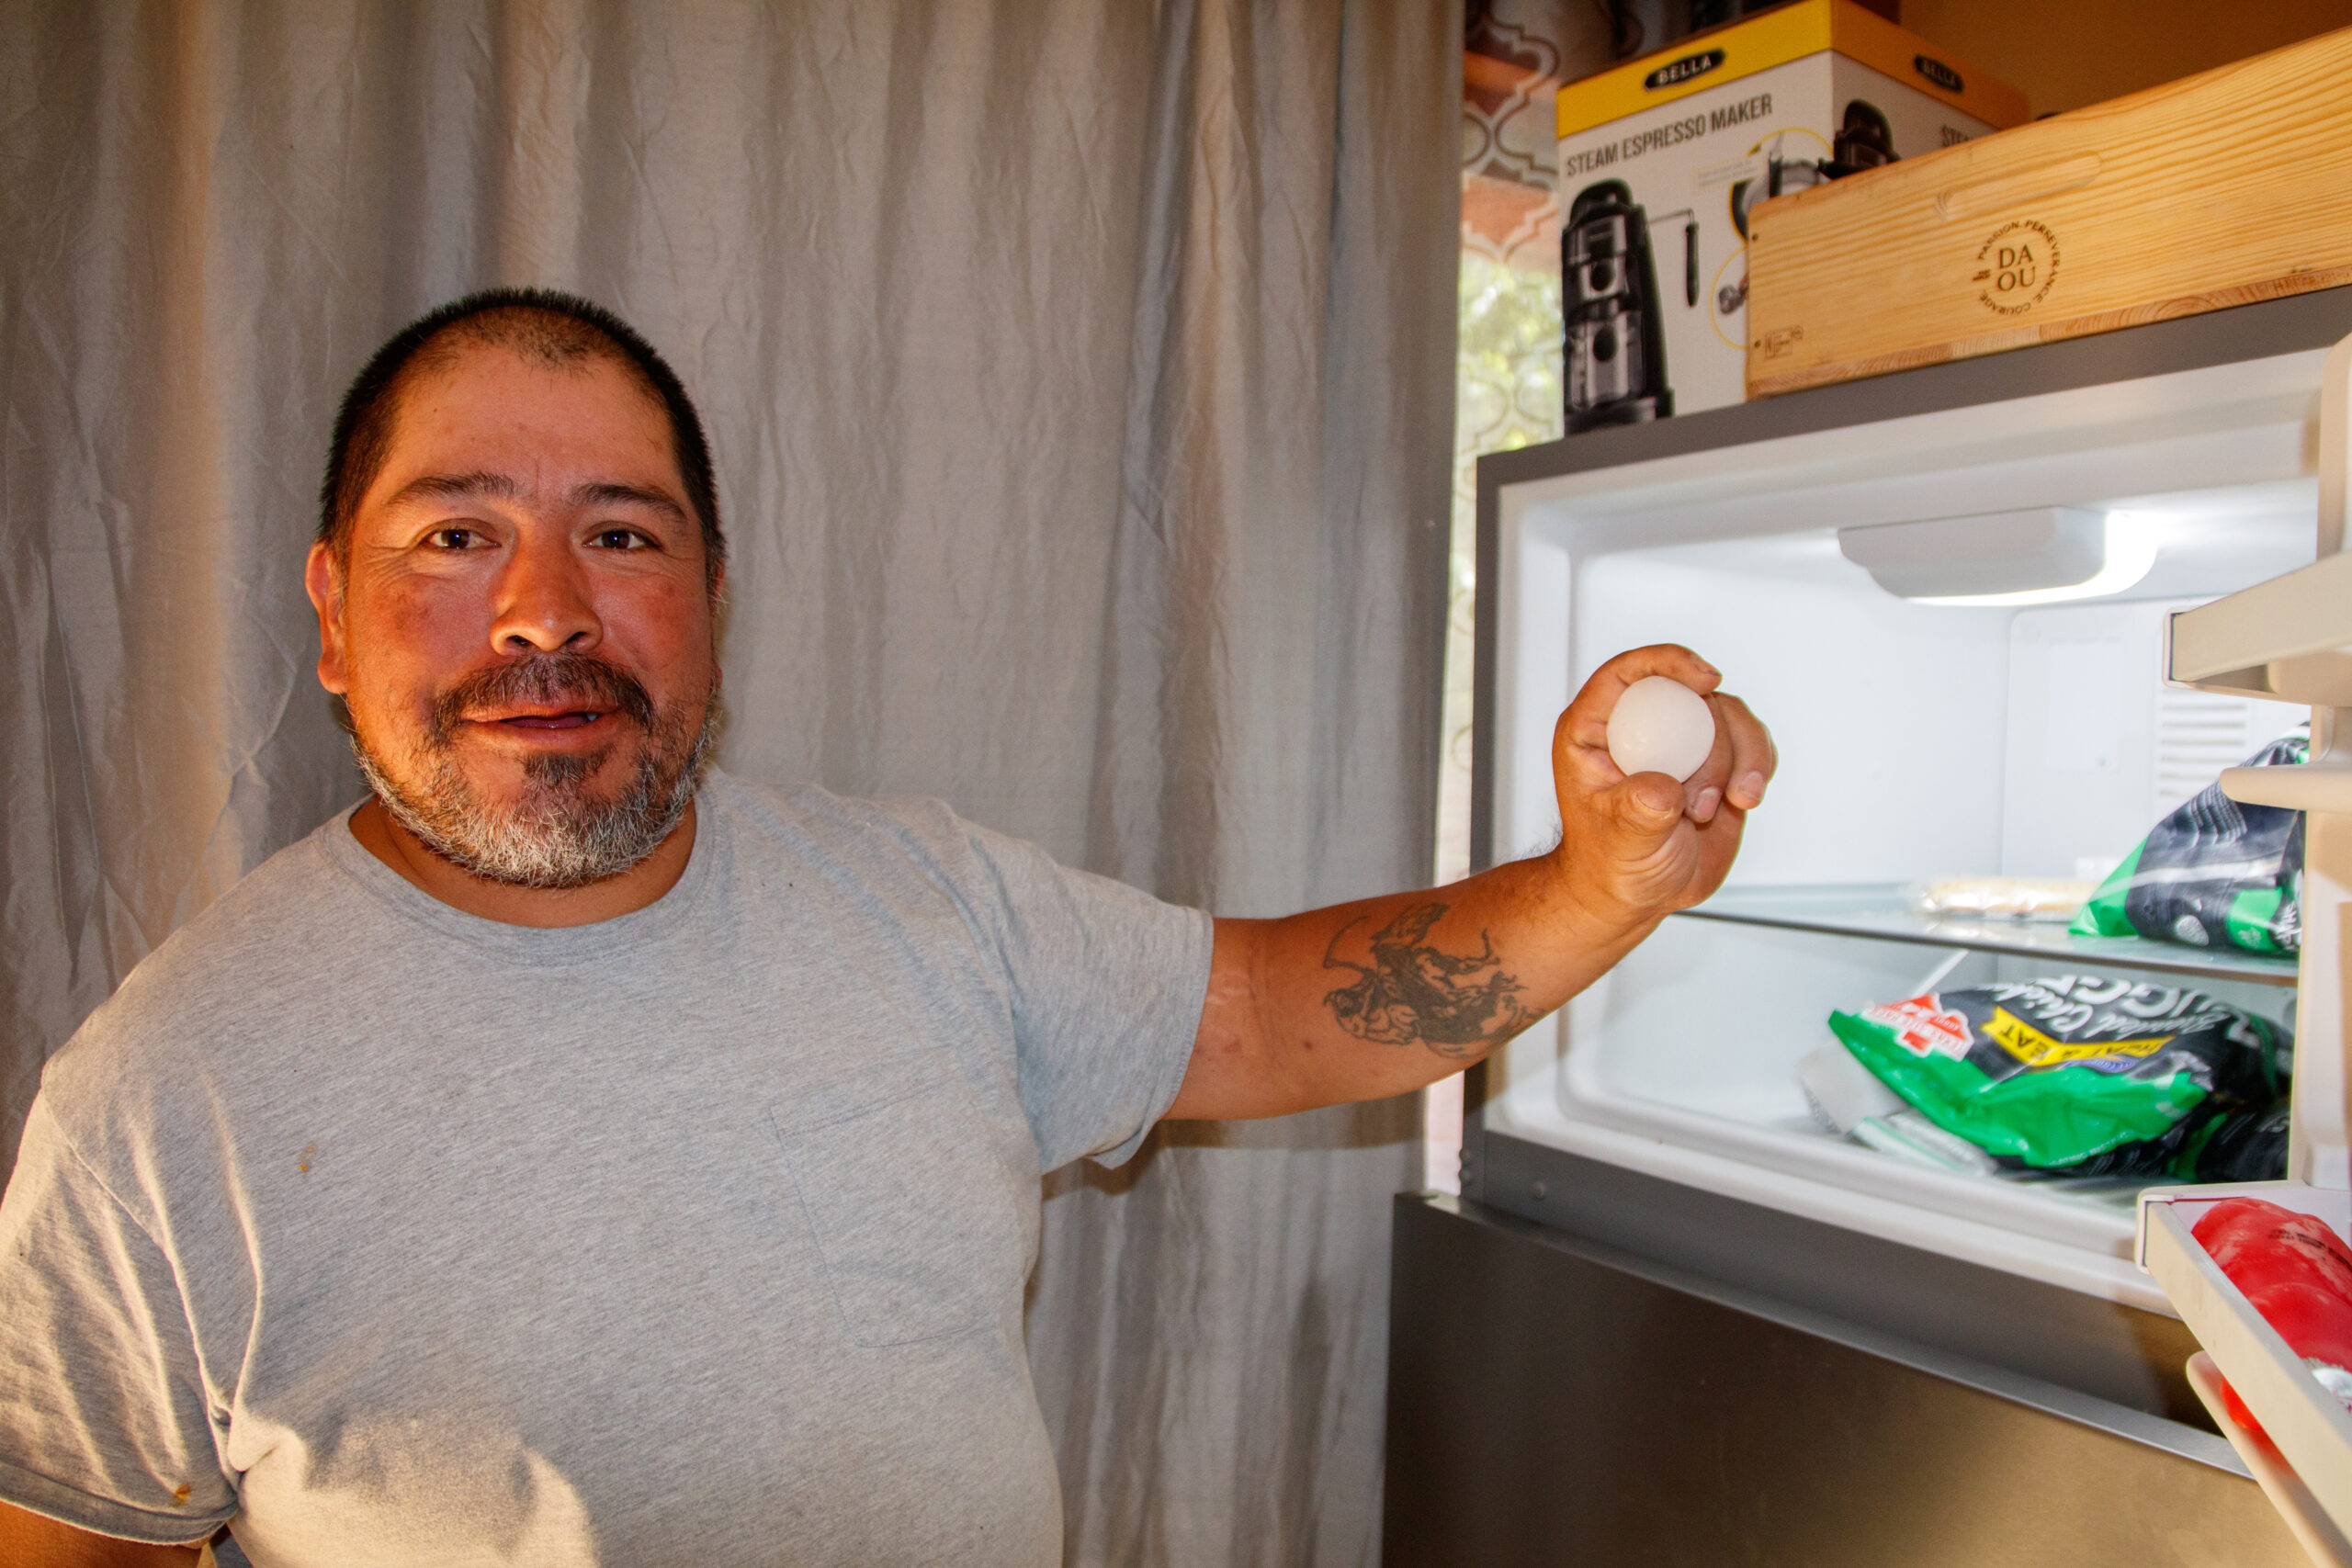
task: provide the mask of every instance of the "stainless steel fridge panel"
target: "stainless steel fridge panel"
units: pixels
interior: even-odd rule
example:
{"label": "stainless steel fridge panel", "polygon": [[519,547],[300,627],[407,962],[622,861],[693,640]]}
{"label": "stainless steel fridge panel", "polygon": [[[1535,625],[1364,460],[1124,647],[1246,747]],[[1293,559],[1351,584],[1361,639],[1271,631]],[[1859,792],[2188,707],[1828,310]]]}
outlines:
{"label": "stainless steel fridge panel", "polygon": [[1464,1191],[1481,1202],[1574,1235],[1931,1348],[2065,1387],[2103,1401],[2211,1430],[2211,1417],[2187,1382],[2184,1363],[2199,1347],[2180,1320],[1589,1159],[1510,1135],[1489,1134],[1480,1141]]}
{"label": "stainless steel fridge panel", "polygon": [[1485,1564],[1728,1568],[1733,1565],[2062,1568],[2303,1568],[2300,1549],[2219,1438],[1736,1290],[1457,1199],[1407,1195],[1396,1204],[1384,1561],[1392,1568]]}

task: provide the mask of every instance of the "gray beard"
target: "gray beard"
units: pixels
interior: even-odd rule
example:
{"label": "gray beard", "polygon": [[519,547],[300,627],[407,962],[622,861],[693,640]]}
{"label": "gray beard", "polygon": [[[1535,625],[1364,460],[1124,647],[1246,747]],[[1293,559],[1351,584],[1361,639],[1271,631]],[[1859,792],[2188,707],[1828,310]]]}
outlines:
{"label": "gray beard", "polygon": [[399,784],[356,729],[347,729],[353,753],[363,777],[390,815],[433,852],[474,875],[510,886],[553,889],[575,888],[624,873],[642,862],[678,827],[695,796],[721,724],[721,709],[714,689],[698,731],[688,743],[681,715],[651,716],[646,745],[632,777],[606,800],[588,795],[585,784],[608,754],[534,757],[525,764],[526,787],[519,800],[503,807],[483,800],[458,765],[443,725],[436,723],[411,751],[411,784]]}

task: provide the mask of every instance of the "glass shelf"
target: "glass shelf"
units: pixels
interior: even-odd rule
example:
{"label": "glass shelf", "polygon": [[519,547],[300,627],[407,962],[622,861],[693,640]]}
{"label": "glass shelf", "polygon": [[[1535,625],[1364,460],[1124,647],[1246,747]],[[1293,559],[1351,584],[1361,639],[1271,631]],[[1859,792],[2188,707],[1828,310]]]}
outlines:
{"label": "glass shelf", "polygon": [[2083,937],[2070,934],[2063,923],[1922,914],[1911,911],[1902,887],[1889,883],[1738,887],[1724,889],[1704,904],[1679,912],[1680,917],[2061,961],[2073,965],[2130,968],[2204,978],[2289,987],[2297,982],[2298,964],[2294,957],[2255,954],[2232,949],[2204,949],[2133,938]]}

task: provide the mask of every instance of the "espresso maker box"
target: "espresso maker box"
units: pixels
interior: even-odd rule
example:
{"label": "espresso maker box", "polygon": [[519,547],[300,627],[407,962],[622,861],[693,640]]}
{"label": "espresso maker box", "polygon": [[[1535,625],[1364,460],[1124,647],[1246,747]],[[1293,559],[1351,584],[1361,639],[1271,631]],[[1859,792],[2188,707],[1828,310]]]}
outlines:
{"label": "espresso maker box", "polygon": [[1556,109],[1566,358],[1564,372],[1566,433],[1689,413],[1743,400],[1747,362],[1747,219],[1756,203],[1954,144],[2027,119],[2022,96],[1849,0],[1797,0],[1561,88]]}

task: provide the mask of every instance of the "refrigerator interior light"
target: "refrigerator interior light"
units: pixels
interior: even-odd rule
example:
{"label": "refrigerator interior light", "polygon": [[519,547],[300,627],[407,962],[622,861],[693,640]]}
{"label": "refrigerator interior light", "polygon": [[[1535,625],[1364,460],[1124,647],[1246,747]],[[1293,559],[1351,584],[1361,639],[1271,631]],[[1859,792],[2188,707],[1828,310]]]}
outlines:
{"label": "refrigerator interior light", "polygon": [[2090,577],[2075,584],[2000,593],[1914,597],[1915,604],[1951,606],[2028,606],[2100,598],[2127,592],[2146,578],[2157,559],[2159,542],[2155,530],[2123,513],[2109,513],[2104,519],[2104,560],[2099,570]]}
{"label": "refrigerator interior light", "polygon": [[1837,546],[1849,561],[1864,568],[1879,587],[1894,596],[1930,605],[2016,606],[2052,604],[2115,594],[2136,585],[2154,565],[2160,538],[2152,521],[2076,508],[2044,508],[1839,529]]}

